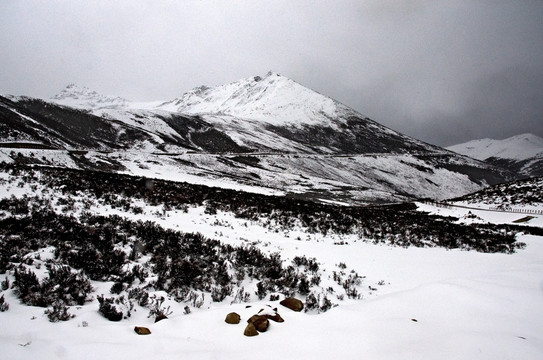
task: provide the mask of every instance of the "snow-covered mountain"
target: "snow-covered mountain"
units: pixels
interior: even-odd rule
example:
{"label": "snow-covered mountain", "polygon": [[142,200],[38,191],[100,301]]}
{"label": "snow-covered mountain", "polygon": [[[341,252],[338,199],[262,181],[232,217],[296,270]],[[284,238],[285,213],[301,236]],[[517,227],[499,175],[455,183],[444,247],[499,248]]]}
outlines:
{"label": "snow-covered mountain", "polygon": [[468,142],[447,147],[447,149],[481,160],[485,160],[492,157],[497,158],[516,160],[524,160],[538,156],[543,156],[543,139],[535,135],[527,133],[500,140],[490,139],[489,138],[474,140]]}
{"label": "snow-covered mountain", "polygon": [[256,76],[213,88],[203,86],[194,89],[184,94],[179,98],[162,104],[157,107],[171,111],[176,111],[189,114],[224,114],[266,122],[275,125],[301,126],[306,125],[335,125],[334,119],[344,120],[346,116],[351,115],[360,116],[351,109],[332,99],[303,86],[290,79],[270,71],[265,77]]}
{"label": "snow-covered mountain", "polygon": [[495,165],[504,167],[516,174],[520,178],[543,175],[543,139],[535,135],[527,133],[515,136],[503,140],[485,139],[473,140],[468,142],[451,146],[446,149],[477,159],[488,162]]}
{"label": "snow-covered mountain", "polygon": [[82,109],[93,109],[106,107],[108,108],[125,106],[129,103],[127,100],[120,97],[113,97],[100,94],[86,87],[81,87],[75,84],[69,84],[66,88],[51,98],[51,101],[61,105]]}
{"label": "snow-covered mountain", "polygon": [[[101,95],[94,91],[71,85],[48,101],[22,97],[0,97],[0,132],[5,142],[2,147],[36,147],[56,149],[54,157],[45,149],[36,159],[25,160],[56,165],[118,171],[177,180],[187,180],[237,188],[255,188],[317,199],[355,203],[373,201],[393,202],[422,197],[445,199],[475,191],[487,185],[504,181],[508,175],[502,170],[398,133],[329,98],[273,72],[263,77],[253,77],[215,88],[199,87],[170,102],[135,103],[121,98]],[[3,157],[8,160],[14,157],[7,149]],[[58,154],[66,150],[64,158]]]}

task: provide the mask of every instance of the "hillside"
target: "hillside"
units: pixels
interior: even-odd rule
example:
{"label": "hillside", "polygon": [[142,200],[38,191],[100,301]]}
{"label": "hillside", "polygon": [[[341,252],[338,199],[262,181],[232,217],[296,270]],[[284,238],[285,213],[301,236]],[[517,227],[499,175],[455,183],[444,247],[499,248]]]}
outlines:
{"label": "hillside", "polygon": [[[269,196],[190,184],[93,171],[4,164],[0,173],[0,240],[1,317],[0,342],[5,355],[11,359],[54,358],[60,351],[68,357],[89,359],[101,354],[115,358],[147,359],[166,340],[163,358],[206,358],[220,356],[251,358],[256,350],[287,357],[310,358],[324,353],[332,355],[340,344],[347,358],[358,358],[360,351],[387,359],[397,358],[397,351],[435,356],[452,341],[466,343],[461,347],[454,346],[448,353],[460,357],[473,357],[483,351],[491,356],[516,353],[530,359],[541,355],[538,305],[541,265],[540,228],[522,226],[510,221],[498,226],[491,220],[481,224],[455,210],[409,205],[354,207],[321,204],[279,196]],[[261,309],[280,314],[284,323],[270,321],[269,328],[255,339],[242,336],[246,320]],[[288,295],[304,301],[304,311],[296,313],[278,303]],[[242,325],[224,324],[224,317],[233,310],[242,316]],[[152,333],[142,340],[134,331],[135,326],[146,326]],[[348,345],[362,333],[366,342],[354,348]],[[313,337],[311,342],[300,342],[297,333]],[[233,350],[231,344],[240,342],[245,351]],[[413,346],[422,335],[425,339],[424,346]],[[154,323],[158,315],[167,315],[167,319]],[[431,211],[450,211],[444,216]]]}
{"label": "hillside", "polygon": [[474,140],[464,143],[448,147],[447,149],[507,169],[517,176],[517,178],[523,178],[543,175],[543,139],[532,134],[522,134],[502,140],[486,139]]}
{"label": "hillside", "polygon": [[320,201],[336,201],[357,204],[381,202],[398,202],[420,198],[442,199],[466,194],[510,178],[510,174],[503,170],[397,133],[329,98],[275,73],[270,73],[264,77],[254,77],[214,88],[198,88],[172,101],[148,103],[134,103],[122,98],[102,95],[92,90],[71,85],[48,101],[23,97],[0,97],[1,134],[4,140],[0,145],[0,155],[3,160],[110,171],[174,180],[181,180],[268,193],[280,193]]}
{"label": "hillside", "polygon": [[543,178],[539,177],[495,185],[484,189],[472,194],[469,194],[452,200],[452,201],[470,204],[475,203],[490,206],[494,206],[503,209],[539,209],[543,207]]}

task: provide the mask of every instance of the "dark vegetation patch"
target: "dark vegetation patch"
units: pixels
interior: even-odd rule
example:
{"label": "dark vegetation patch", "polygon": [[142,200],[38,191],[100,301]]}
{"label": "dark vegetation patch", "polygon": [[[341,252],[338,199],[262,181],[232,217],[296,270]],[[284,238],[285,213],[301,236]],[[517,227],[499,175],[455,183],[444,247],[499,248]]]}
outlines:
{"label": "dark vegetation patch", "polygon": [[515,174],[517,179],[525,179],[531,177],[538,177],[543,176],[543,158],[539,157],[535,157],[523,160],[519,160],[505,159],[492,157],[484,160],[486,162],[495,165],[495,166],[507,169],[512,173]]}
{"label": "dark vegetation patch", "polygon": [[[205,205],[208,213],[214,213],[218,211],[233,212],[236,217],[261,222],[273,229],[288,230],[300,226],[310,233],[359,234],[361,239],[378,243],[387,243],[400,246],[439,246],[452,249],[458,248],[489,252],[514,252],[521,244],[515,243],[515,231],[503,231],[505,226],[499,225],[484,226],[455,224],[454,219],[421,213],[415,210],[415,205],[409,204],[357,207],[337,206],[275,196],[270,196],[168,181],[153,180],[150,187],[149,180],[144,178],[110,173],[64,169],[51,169],[41,168],[39,181],[49,188],[62,189],[63,193],[74,194],[86,191],[106,204],[118,200],[119,194],[128,199],[141,199],[151,205],[164,205],[167,210],[184,210],[189,206],[198,206]],[[3,165],[12,172],[23,171],[17,165]],[[34,181],[38,180],[32,169],[25,170],[26,177],[35,177]],[[527,227],[521,231],[533,231]]]}
{"label": "dark vegetation patch", "polygon": [[483,203],[491,205],[494,204],[500,207],[504,208],[521,205],[539,205],[543,204],[543,177],[535,177],[533,178],[499,184],[486,188],[475,193],[452,199],[449,201],[464,201],[470,203]]}
{"label": "dark vegetation patch", "polygon": [[480,162],[478,166],[475,162],[467,163],[458,163],[456,160],[456,155],[446,154],[437,155],[435,154],[420,154],[415,156],[421,160],[438,168],[443,168],[450,171],[465,174],[469,177],[470,180],[478,184],[488,184],[492,185],[501,183],[507,180],[514,178],[514,174],[506,170],[500,168],[496,168],[490,165]]}
{"label": "dark vegetation patch", "polygon": [[[10,272],[14,279],[11,287],[22,302],[29,305],[48,307],[46,314],[52,322],[71,319],[67,306],[80,305],[92,299],[91,280],[113,282],[109,295],[97,295],[99,310],[106,318],[116,321],[129,317],[136,305],[148,308],[151,314],[168,314],[169,308],[162,306],[164,299],[151,294],[156,291],[165,291],[170,299],[187,304],[186,311],[203,305],[205,296],[218,303],[228,298],[234,302],[248,301],[251,295],[241,284],[248,279],[255,284],[257,298],[299,295],[306,296],[307,306],[316,312],[325,311],[333,306],[327,295],[360,299],[359,286],[363,278],[356,273],[334,272],[334,281],[345,291],[341,294],[320,288],[321,276],[317,259],[296,256],[291,264],[285,263],[279,253],[266,254],[254,245],[232,246],[196,233],[187,233],[165,229],[150,221],[133,221],[117,215],[97,216],[86,211],[93,202],[138,214],[144,210],[132,200],[141,200],[148,205],[163,206],[164,211],[174,210],[187,211],[189,207],[204,206],[207,215],[223,211],[233,213],[236,217],[257,223],[277,232],[301,229],[309,234],[358,234],[361,240],[398,246],[438,246],[447,248],[511,253],[525,245],[515,241],[515,234],[521,232],[543,235],[543,229],[522,226],[470,225],[455,224],[454,219],[419,213],[413,204],[361,207],[331,206],[303,200],[247,193],[231,190],[101,172],[39,167],[2,163],[0,169],[9,176],[10,186],[44,187],[44,195],[0,199],[0,273]],[[45,266],[45,276],[38,277],[31,269]],[[44,261],[40,256],[45,250],[50,253]]]}
{"label": "dark vegetation patch", "polygon": [[382,126],[367,118],[352,115],[347,118],[345,124],[339,122],[340,129],[324,126],[304,125],[300,127],[288,126],[280,126],[268,125],[267,129],[283,137],[311,148],[317,152],[321,152],[316,144],[322,145],[328,148],[337,149],[339,153],[344,154],[395,153],[411,153],[420,151],[427,152],[430,145],[426,145],[409,139],[399,134],[384,130]]}

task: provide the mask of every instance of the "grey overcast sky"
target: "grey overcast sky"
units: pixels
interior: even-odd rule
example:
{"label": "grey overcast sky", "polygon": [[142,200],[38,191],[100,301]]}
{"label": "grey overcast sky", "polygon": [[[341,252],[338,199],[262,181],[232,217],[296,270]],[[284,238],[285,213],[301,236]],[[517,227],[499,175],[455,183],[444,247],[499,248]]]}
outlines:
{"label": "grey overcast sky", "polygon": [[0,93],[49,98],[70,83],[86,86],[107,95],[117,95],[133,100],[170,100],[199,85],[216,86],[243,78],[275,71],[355,109],[386,126],[428,142],[443,146],[485,137],[499,139],[527,132],[543,137],[543,0],[264,0],[105,1],[71,0],[60,1],[0,0]]}

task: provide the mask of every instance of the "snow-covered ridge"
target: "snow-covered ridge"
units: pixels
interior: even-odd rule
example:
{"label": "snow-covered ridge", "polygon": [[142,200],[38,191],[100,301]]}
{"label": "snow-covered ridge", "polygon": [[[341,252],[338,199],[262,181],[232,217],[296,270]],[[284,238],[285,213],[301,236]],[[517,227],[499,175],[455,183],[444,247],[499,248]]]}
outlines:
{"label": "snow-covered ridge", "polygon": [[157,110],[195,115],[227,115],[260,121],[278,126],[289,125],[321,125],[328,126],[332,124],[331,119],[343,119],[349,115],[360,115],[348,107],[317,92],[307,88],[288,78],[270,71],[265,77],[255,76],[212,88],[205,86],[201,86],[188,91],[180,97],[169,101],[139,102],[132,102],[120,97],[115,97],[103,95],[84,87],[70,84],[58,94],[52,97],[50,101],[61,105],[90,110],[113,108],[136,110]]}
{"label": "snow-covered ridge", "polygon": [[190,114],[224,114],[263,121],[275,125],[325,124],[329,125],[330,119],[353,111],[340,103],[305,87],[288,78],[270,71],[265,77],[256,76],[213,88],[203,86],[194,89],[184,94],[179,98],[162,104],[158,108],[165,110],[174,111]]}
{"label": "snow-covered ridge", "polygon": [[447,147],[447,149],[476,159],[483,160],[493,157],[498,158],[516,160],[524,160],[535,157],[543,157],[543,139],[535,135],[527,133],[515,136],[502,140],[496,140],[487,138],[483,139],[473,140],[468,142]]}
{"label": "snow-covered ridge", "polygon": [[123,98],[103,95],[86,87],[82,87],[75,84],[69,84],[67,87],[57,94],[51,97],[50,101],[61,105],[82,109],[110,108],[115,107],[124,107],[128,105],[129,101]]}

